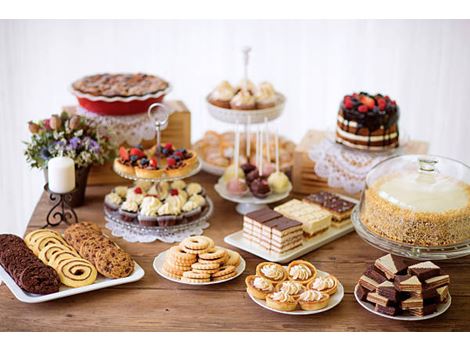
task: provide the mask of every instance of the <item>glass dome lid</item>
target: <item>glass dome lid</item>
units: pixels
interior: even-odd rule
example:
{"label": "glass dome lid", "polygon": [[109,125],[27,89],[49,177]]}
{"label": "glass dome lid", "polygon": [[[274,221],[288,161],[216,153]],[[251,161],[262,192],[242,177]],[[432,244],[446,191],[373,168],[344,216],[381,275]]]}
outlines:
{"label": "glass dome lid", "polygon": [[427,155],[404,155],[387,159],[378,164],[371,170],[366,179],[366,184],[359,207],[356,211],[356,219],[361,228],[358,232],[366,232],[369,239],[373,237],[375,242],[381,242],[382,246],[374,243],[383,249],[390,250],[390,244],[399,245],[403,255],[417,257],[416,252],[428,252],[436,249],[442,254],[444,249],[457,246],[466,247],[468,252],[460,255],[470,254],[470,167],[458,161],[443,157]]}

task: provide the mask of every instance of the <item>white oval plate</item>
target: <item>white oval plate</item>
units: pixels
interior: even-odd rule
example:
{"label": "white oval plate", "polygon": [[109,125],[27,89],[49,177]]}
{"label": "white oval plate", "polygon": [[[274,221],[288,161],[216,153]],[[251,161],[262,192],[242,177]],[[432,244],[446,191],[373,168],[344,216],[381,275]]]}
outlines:
{"label": "white oval plate", "polygon": [[[291,311],[280,311],[267,306],[266,302],[267,301],[255,298],[249,293],[248,294],[253,301],[257,304],[266,309],[274,312],[289,315],[309,315],[318,314],[329,310],[333,308],[339,304],[342,300],[344,296],[344,288],[340,282],[338,282],[337,292],[331,296],[327,306],[322,309],[310,311],[299,310]],[[317,269],[317,274],[322,277],[329,275],[328,273],[318,270]]]}
{"label": "white oval plate", "polygon": [[374,309],[375,305],[367,302],[361,301],[357,295],[357,290],[359,285],[356,285],[354,291],[354,296],[358,303],[364,308],[370,312],[376,315],[386,318],[394,320],[409,321],[418,321],[430,319],[434,318],[442,314],[447,311],[451,304],[451,298],[450,293],[448,299],[445,303],[438,304],[436,312],[422,317],[416,316],[404,315],[392,316],[377,312]]}
{"label": "white oval plate", "polygon": [[154,259],[153,266],[154,270],[161,276],[167,280],[182,284],[199,286],[219,284],[235,279],[243,273],[246,267],[246,263],[244,259],[240,256],[240,263],[236,269],[236,275],[225,280],[199,283],[192,283],[182,282],[181,280],[170,277],[165,274],[163,270],[163,265],[165,261],[166,255],[167,250],[162,252]]}
{"label": "white oval plate", "polygon": [[226,190],[224,183],[220,177],[218,183],[213,187],[221,197],[225,199],[235,203],[246,204],[258,204],[256,205],[274,203],[284,199],[289,196],[292,189],[292,183],[286,192],[277,194],[276,193],[272,193],[265,198],[257,198],[251,195],[243,196],[234,196],[229,194]]}

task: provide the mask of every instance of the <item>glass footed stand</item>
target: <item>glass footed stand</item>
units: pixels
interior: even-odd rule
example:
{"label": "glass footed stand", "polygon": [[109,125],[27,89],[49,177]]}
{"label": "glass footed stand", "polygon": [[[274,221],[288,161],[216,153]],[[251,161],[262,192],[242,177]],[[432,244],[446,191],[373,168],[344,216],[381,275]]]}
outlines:
{"label": "glass footed stand", "polygon": [[466,256],[470,254],[470,240],[460,244],[436,247],[434,246],[415,246],[410,244],[395,242],[372,232],[364,226],[359,216],[359,206],[356,206],[353,211],[351,219],[356,231],[361,238],[372,246],[384,251],[400,256],[420,260],[444,260],[457,258]]}

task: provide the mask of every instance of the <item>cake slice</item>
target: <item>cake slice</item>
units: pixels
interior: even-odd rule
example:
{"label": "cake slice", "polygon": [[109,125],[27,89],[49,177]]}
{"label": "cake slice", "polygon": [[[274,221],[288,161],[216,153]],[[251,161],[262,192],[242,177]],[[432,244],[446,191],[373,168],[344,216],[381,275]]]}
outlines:
{"label": "cake slice", "polygon": [[437,304],[430,304],[421,308],[417,308],[409,309],[408,311],[411,315],[416,316],[422,317],[428,315],[429,315],[437,311]]}
{"label": "cake slice", "polygon": [[278,206],[274,210],[289,218],[302,222],[304,234],[308,237],[312,237],[317,234],[328,229],[331,224],[332,214],[315,205],[305,203],[296,199],[294,199]]}
{"label": "cake slice", "polygon": [[332,226],[337,227],[341,227],[346,225],[351,222],[350,217],[355,204],[335,194],[329,192],[321,191],[320,192],[312,194],[303,199],[303,201],[309,204],[314,204],[319,206],[332,214]]}
{"label": "cake slice", "polygon": [[438,287],[449,285],[450,281],[449,275],[439,275],[441,276],[436,276],[429,279],[425,280],[424,284],[426,288],[440,288]]}
{"label": "cake slice", "polygon": [[375,266],[383,272],[388,279],[394,279],[395,275],[400,274],[406,272],[407,267],[408,267],[404,260],[390,254],[389,254],[377,259],[375,262]]}
{"label": "cake slice", "polygon": [[373,265],[370,265],[364,273],[363,275],[364,275],[379,283],[379,284],[382,283],[387,280],[384,273],[378,269],[372,264]]}
{"label": "cake slice", "polygon": [[376,292],[369,292],[367,296],[367,301],[384,307],[393,305],[393,302],[386,297],[385,297],[381,295]]}
{"label": "cake slice", "polygon": [[419,280],[423,281],[432,277],[440,275],[440,267],[430,261],[425,261],[427,262],[423,262],[409,266],[408,269],[408,273],[412,275],[416,275],[417,276]]}
{"label": "cake slice", "polygon": [[398,291],[403,292],[415,292],[420,293],[422,290],[422,284],[419,280],[417,276],[405,275],[397,275],[394,279],[394,284]]}
{"label": "cake slice", "polygon": [[359,285],[364,287],[365,288],[370,291],[374,291],[378,288],[379,284],[379,283],[372,279],[364,275],[362,275],[359,280]]}
{"label": "cake slice", "polygon": [[399,293],[392,282],[388,281],[384,281],[378,285],[377,292],[380,295],[387,298],[388,299],[392,302],[397,302],[399,299]]}

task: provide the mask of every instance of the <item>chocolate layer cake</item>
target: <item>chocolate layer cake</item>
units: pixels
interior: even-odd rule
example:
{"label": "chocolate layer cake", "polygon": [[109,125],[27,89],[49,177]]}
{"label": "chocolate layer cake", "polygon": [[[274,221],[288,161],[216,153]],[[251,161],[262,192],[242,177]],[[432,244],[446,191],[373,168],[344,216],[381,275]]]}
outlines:
{"label": "chocolate layer cake", "polygon": [[336,142],[355,148],[369,150],[379,150],[398,147],[399,143],[399,131],[397,122],[399,118],[399,109],[395,101],[386,96],[379,94],[373,95],[363,92],[346,95],[340,105],[337,119],[336,138]]}

